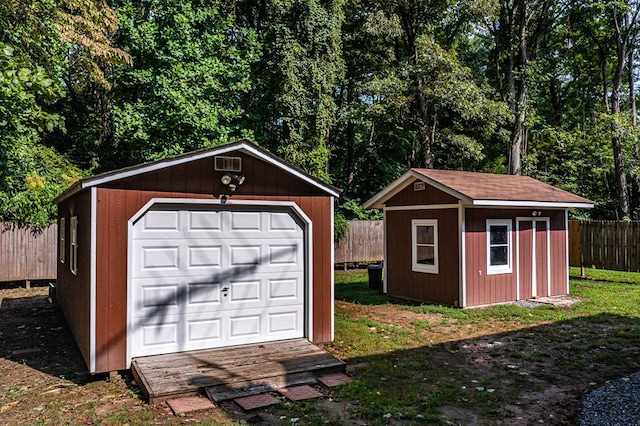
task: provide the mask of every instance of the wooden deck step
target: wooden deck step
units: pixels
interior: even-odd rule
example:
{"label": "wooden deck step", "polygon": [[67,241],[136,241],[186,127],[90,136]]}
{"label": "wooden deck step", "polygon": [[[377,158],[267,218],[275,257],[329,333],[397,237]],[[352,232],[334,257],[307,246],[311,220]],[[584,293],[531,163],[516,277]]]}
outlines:
{"label": "wooden deck step", "polygon": [[229,384],[206,387],[206,394],[212,401],[217,402],[264,393],[291,386],[316,384],[318,382],[313,374],[309,372],[288,374],[284,376],[268,377],[256,382],[252,381],[231,383]]}
{"label": "wooden deck step", "polygon": [[304,339],[294,339],[283,341],[208,350],[185,352],[136,358],[132,360],[132,372],[144,395],[150,403],[160,402],[168,399],[202,393],[209,387],[218,387],[221,393],[226,386],[228,392],[238,389],[258,388],[281,383],[287,384],[296,380],[303,380],[299,373],[322,374],[332,372],[344,372],[346,364]]}

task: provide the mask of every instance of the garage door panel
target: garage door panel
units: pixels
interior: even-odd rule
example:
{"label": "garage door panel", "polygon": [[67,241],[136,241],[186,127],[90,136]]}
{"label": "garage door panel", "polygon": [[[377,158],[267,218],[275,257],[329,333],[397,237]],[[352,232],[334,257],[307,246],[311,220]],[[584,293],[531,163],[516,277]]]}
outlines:
{"label": "garage door panel", "polygon": [[222,267],[222,257],[223,247],[221,244],[215,245],[201,245],[191,244],[186,247],[187,253],[187,262],[185,266],[187,269],[220,268]]}
{"label": "garage door panel", "polygon": [[269,301],[274,302],[294,303],[301,302],[302,292],[302,286],[298,277],[294,277],[290,278],[281,278],[269,279],[267,280],[268,294]]}
{"label": "garage door panel", "polygon": [[197,311],[201,309],[205,310],[220,309],[222,302],[222,283],[218,282],[187,282],[187,311]]}
{"label": "garage door panel", "polygon": [[142,279],[132,281],[135,293],[132,295],[134,302],[131,316],[134,318],[157,316],[175,315],[180,313],[181,309],[181,285],[179,281],[168,279]]}
{"label": "garage door panel", "polygon": [[187,318],[187,347],[191,350],[200,349],[220,345],[223,338],[223,333],[222,326],[223,320],[221,317],[207,318],[192,318]]}
{"label": "garage door panel", "polygon": [[163,209],[149,211],[132,227],[131,300],[132,356],[138,356],[263,342],[304,336],[305,293],[304,288],[305,259],[303,246],[304,234],[300,223],[287,211],[262,211],[243,208],[224,210],[168,207]]}
{"label": "garage door panel", "polygon": [[180,331],[180,322],[177,316],[165,317],[162,322],[150,323],[146,323],[139,326],[138,338],[133,343],[135,352],[138,356],[145,355],[149,355],[159,353],[167,353],[179,351],[181,346],[179,341]]}
{"label": "garage door panel", "polygon": [[135,238],[140,239],[157,239],[159,235],[165,238],[178,238],[181,236],[180,221],[180,212],[176,211],[154,210],[147,212],[137,225],[135,233]]}
{"label": "garage door panel", "polygon": [[290,311],[276,312],[271,312],[267,314],[268,335],[272,336],[286,334],[295,333],[301,325],[298,323],[301,319],[301,313],[297,310],[288,310]]}

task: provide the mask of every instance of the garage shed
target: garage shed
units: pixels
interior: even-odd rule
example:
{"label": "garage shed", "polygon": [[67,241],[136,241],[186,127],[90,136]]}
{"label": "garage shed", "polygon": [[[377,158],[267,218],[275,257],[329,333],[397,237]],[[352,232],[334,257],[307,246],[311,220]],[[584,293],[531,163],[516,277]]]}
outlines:
{"label": "garage shed", "polygon": [[245,140],[89,177],[76,183],[54,201],[58,205],[59,239],[57,298],[90,371],[96,373],[130,368],[132,358],[143,356],[300,338],[316,343],[331,341],[333,337],[333,207],[338,191]]}
{"label": "garage shed", "polygon": [[593,202],[526,176],[519,176],[424,169],[411,169],[364,204],[364,208],[381,208],[384,213],[384,276],[383,291],[391,296],[418,301],[463,307],[501,303],[539,297],[568,294],[568,208],[593,208]]}

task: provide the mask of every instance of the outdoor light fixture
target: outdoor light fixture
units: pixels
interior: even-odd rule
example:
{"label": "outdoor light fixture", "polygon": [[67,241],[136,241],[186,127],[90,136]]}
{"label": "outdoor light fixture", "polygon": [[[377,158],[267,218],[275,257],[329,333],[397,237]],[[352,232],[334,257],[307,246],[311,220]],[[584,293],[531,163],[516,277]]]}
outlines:
{"label": "outdoor light fixture", "polygon": [[230,191],[234,193],[237,187],[243,184],[245,180],[245,175],[228,174],[224,174],[221,178],[221,183],[229,188]]}
{"label": "outdoor light fixture", "polygon": [[222,176],[221,181],[223,185],[228,185],[231,183],[232,179],[230,175],[226,174]]}

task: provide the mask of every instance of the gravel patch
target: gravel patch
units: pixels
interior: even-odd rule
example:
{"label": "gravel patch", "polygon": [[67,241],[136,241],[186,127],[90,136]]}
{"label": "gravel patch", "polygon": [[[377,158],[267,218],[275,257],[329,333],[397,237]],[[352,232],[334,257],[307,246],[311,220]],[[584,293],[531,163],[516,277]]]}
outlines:
{"label": "gravel patch", "polygon": [[599,388],[592,391],[584,396],[579,413],[579,426],[585,426],[597,425],[608,426],[623,426],[640,425],[640,372],[633,375],[612,381]]}

